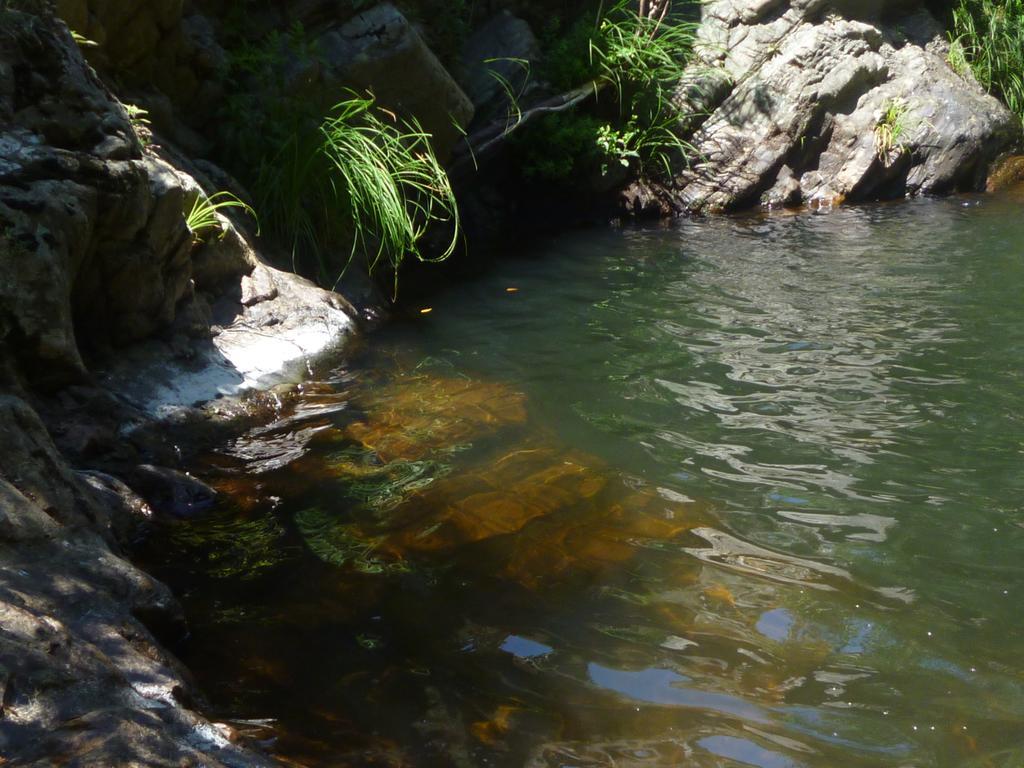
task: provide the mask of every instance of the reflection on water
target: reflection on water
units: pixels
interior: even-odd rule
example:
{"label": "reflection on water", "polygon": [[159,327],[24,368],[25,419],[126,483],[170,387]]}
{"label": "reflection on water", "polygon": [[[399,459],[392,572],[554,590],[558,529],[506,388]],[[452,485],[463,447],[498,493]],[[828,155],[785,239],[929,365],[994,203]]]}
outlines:
{"label": "reflection on water", "polygon": [[1021,320],[1023,222],[1009,203],[990,198],[850,209],[822,216],[693,220],[671,228],[576,235],[435,300],[433,312],[379,334],[372,353],[312,385],[273,422],[225,444],[201,470],[222,493],[222,507],[205,519],[175,522],[151,542],[161,575],[183,592],[194,634],[182,653],[221,711],[261,724],[253,732],[286,758],[313,766],[677,766],[1015,766],[1024,764],[1024,621],[1018,597],[1023,587],[1024,324]]}

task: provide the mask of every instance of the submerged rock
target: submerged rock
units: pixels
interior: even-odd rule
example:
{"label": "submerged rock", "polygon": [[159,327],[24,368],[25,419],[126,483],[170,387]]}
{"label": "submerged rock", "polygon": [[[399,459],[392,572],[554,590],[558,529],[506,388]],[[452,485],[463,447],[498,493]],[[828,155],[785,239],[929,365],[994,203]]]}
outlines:
{"label": "submerged rock", "polygon": [[496,383],[424,375],[400,376],[392,382],[365,395],[358,404],[366,410],[367,418],[351,423],[346,429],[347,437],[361,444],[385,461],[398,459],[415,460],[442,449],[449,448],[496,431],[501,428],[524,423],[526,419],[525,399],[522,394]]}
{"label": "submerged rock", "polygon": [[[498,383],[417,373],[363,388],[349,396],[361,415],[341,428],[324,425],[319,408],[285,417],[279,425],[248,436],[229,452],[262,473],[269,458],[272,470],[290,469],[254,487],[231,476],[213,483],[247,510],[255,508],[259,496],[270,492],[298,496],[329,483],[337,487],[336,502],[299,510],[293,520],[310,551],[324,562],[369,574],[397,573],[415,569],[417,562],[455,557],[466,548],[500,541],[485,559],[489,570],[531,589],[568,578],[583,578],[628,562],[646,542],[666,542],[701,524],[702,506],[631,486],[594,456],[564,449],[544,430],[529,425],[523,395]],[[311,439],[317,440],[319,452],[306,452]]]}

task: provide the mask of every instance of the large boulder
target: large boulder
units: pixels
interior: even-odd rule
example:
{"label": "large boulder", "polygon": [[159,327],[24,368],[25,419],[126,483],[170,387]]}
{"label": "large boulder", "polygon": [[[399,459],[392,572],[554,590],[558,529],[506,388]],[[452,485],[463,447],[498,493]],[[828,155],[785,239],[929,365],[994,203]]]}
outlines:
{"label": "large boulder", "polygon": [[140,618],[183,633],[182,610],[167,588],[118,556],[105,532],[114,508],[85,477],[72,471],[57,451],[30,405],[16,397],[2,396],[0,404],[0,548],[0,754],[17,765],[271,766],[273,762],[228,742],[229,729],[208,723],[184,704],[195,696],[181,664],[161,648]]}
{"label": "large boulder", "polygon": [[462,48],[459,79],[475,108],[477,122],[492,119],[516,108],[514,102],[522,97],[532,78],[532,71],[541,58],[540,44],[528,23],[505,10],[489,19],[469,36]]}
{"label": "large boulder", "polygon": [[439,157],[446,158],[473,117],[473,105],[454,79],[428,47],[409,20],[392,3],[383,3],[358,14],[342,26],[328,31],[319,38],[318,45],[326,65],[323,87],[333,91],[336,101],[342,98],[341,88],[348,87],[361,91],[372,90],[380,105],[401,115],[415,117],[433,138],[434,147]]}
{"label": "large boulder", "polygon": [[885,7],[886,17],[877,16],[878,4],[848,3],[841,5],[815,0],[714,0],[704,5],[697,59],[688,72],[677,96],[690,122],[699,124],[691,139],[693,163],[659,194],[663,207],[675,210],[725,210],[761,202],[768,205],[803,203],[817,206],[864,199],[982,189],[991,163],[1017,143],[1022,131],[1018,120],[969,76],[955,73],[947,63],[948,49],[942,28],[920,3],[905,2]]}
{"label": "large boulder", "polygon": [[144,154],[124,108],[114,100],[81,57],[66,28],[48,16],[0,10],[5,34],[0,35],[0,119],[6,130],[0,141],[0,306],[0,342],[8,353],[19,359],[32,379],[41,384],[62,384],[84,372],[77,343],[100,345],[128,342],[151,334],[173,319],[176,302],[184,295],[190,278],[189,261],[191,237],[183,217],[184,191],[173,169],[155,157]]}
{"label": "large boulder", "polygon": [[[249,239],[223,217],[202,245],[196,243],[183,214],[200,193],[217,190],[207,174],[177,152],[152,146],[144,150],[125,111],[86,65],[66,28],[50,15],[0,11],[0,122],[8,127],[0,142],[0,352],[32,387],[55,389],[88,375],[83,357],[135,359],[135,353],[107,353],[161,334],[168,342],[143,355],[152,378],[132,377],[132,393],[148,404],[177,372],[193,383],[172,399],[175,404],[192,404],[305,369],[309,359],[344,341],[353,330],[352,310],[339,296],[261,263]],[[187,370],[168,364],[169,357],[186,358]]]}

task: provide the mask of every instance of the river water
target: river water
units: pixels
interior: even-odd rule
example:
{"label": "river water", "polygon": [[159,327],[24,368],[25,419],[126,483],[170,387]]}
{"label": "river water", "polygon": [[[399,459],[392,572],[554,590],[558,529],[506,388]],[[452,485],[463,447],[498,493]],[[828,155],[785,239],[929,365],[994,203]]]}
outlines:
{"label": "river water", "polygon": [[457,286],[370,338],[366,350],[319,375],[268,424],[223,444],[197,470],[224,492],[218,509],[202,519],[175,522],[150,540],[155,570],[183,595],[193,633],[180,651],[219,713],[287,759],[311,766],[747,766],[770,767],[1024,766],[1024,224],[1019,200],[980,197],[840,209],[831,213],[688,220],[661,227],[566,234],[470,283]]}

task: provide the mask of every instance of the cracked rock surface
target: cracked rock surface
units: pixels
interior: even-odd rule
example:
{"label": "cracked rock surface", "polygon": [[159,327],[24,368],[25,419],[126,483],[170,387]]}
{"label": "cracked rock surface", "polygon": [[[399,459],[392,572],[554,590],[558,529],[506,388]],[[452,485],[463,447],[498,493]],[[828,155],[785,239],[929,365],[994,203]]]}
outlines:
{"label": "cracked rock surface", "polygon": [[[713,0],[703,5],[697,57],[677,91],[678,106],[691,126],[692,164],[661,188],[634,190],[628,205],[655,205],[667,212],[729,210],[760,203],[769,207],[804,203],[816,208],[851,201],[982,189],[996,158],[1014,149],[1021,131],[1017,118],[979,86],[969,73],[959,74],[950,67],[945,32],[923,5],[911,2],[887,4],[825,2],[821,0]],[[888,111],[898,124],[892,141],[878,141]]]}

